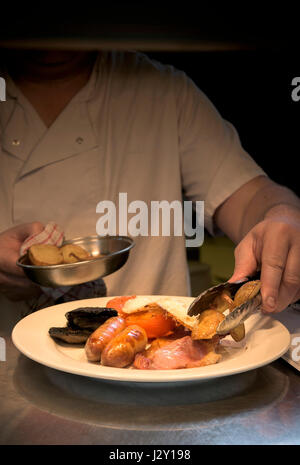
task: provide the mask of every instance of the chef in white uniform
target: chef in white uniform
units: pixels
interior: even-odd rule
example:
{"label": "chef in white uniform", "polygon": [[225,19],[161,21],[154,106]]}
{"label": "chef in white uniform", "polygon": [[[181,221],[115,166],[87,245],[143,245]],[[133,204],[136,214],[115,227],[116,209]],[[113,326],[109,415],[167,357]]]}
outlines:
{"label": "chef in white uniform", "polygon": [[[300,260],[289,256],[289,252],[299,250],[300,214],[298,198],[289,190],[272,182],[242,147],[236,129],[222,118],[214,106],[185,73],[152,60],[143,54],[134,52],[70,52],[24,53],[17,63],[15,58],[3,62],[0,74],[6,80],[6,102],[0,102],[0,289],[2,302],[9,308],[11,299],[22,301],[37,292],[15,266],[18,243],[50,221],[55,221],[64,229],[66,238],[95,234],[99,215],[95,208],[100,201],[110,200],[118,204],[119,193],[127,193],[128,201],[143,200],[149,207],[152,200],[182,201],[182,195],[191,200],[203,200],[205,207],[205,226],[213,235],[219,228],[237,243],[235,278],[248,274],[262,264],[263,295],[265,311],[280,311],[293,299],[299,298]],[[188,295],[190,291],[187,267],[184,236],[149,236],[134,237],[136,244],[125,267],[105,278],[108,295],[148,294]],[[282,244],[276,249],[275,238]],[[286,277],[290,279],[280,285]]]}

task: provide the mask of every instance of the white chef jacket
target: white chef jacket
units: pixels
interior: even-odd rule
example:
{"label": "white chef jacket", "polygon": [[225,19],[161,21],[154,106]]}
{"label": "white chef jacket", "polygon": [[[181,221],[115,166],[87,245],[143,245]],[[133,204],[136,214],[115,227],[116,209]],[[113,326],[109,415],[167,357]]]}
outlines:
{"label": "white chef jacket", "polygon": [[[186,74],[169,65],[161,65],[140,52],[100,52],[88,82],[69,103],[48,129],[35,110],[13,82],[4,69],[0,74],[7,81],[7,100],[0,103],[0,125],[1,137],[0,160],[0,231],[18,224],[34,221],[55,221],[64,229],[66,238],[96,234],[97,213],[96,206],[101,200],[111,200],[118,204],[118,192],[127,193],[129,202],[142,199],[150,207],[151,200],[182,200],[182,195],[191,200],[205,200],[205,228],[214,233],[213,216],[216,208],[245,183],[264,172],[244,150],[234,127],[222,118],[214,106]],[[156,237],[133,237],[136,243],[125,266],[105,279],[108,295],[149,294],[186,295],[190,294],[184,236]]]}

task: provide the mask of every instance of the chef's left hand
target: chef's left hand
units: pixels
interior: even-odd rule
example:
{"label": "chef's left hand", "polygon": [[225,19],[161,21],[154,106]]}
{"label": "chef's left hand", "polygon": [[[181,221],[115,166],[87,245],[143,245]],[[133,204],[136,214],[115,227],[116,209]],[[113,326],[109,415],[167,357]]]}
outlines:
{"label": "chef's left hand", "polygon": [[234,272],[229,281],[233,282],[255,273],[257,269],[261,269],[261,291],[263,303],[262,308],[263,312],[280,312],[290,304],[300,299],[300,210],[293,208],[286,208],[282,213],[274,208],[274,213],[267,214],[264,220],[255,225],[238,244],[235,250],[235,267]]}

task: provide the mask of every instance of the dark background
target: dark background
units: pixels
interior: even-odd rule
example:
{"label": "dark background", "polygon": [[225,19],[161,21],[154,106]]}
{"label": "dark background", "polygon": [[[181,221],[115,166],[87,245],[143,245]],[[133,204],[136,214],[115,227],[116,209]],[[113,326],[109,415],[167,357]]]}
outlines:
{"label": "dark background", "polygon": [[300,76],[299,52],[300,48],[299,23],[300,14],[294,5],[280,3],[262,7],[263,3],[258,4],[243,2],[236,6],[226,2],[221,5],[211,1],[209,5],[199,1],[170,2],[166,1],[152,2],[112,1],[90,2],[66,5],[61,2],[48,4],[41,3],[34,5],[26,2],[17,6],[14,2],[7,2],[1,7],[0,30],[0,50],[8,44],[26,49],[28,43],[37,47],[48,44],[51,49],[57,43],[69,47],[81,45],[86,49],[116,44],[115,48],[124,48],[124,44],[132,43],[133,47],[164,63],[171,64],[187,73],[212,101],[223,117],[233,123],[237,129],[244,147],[272,179],[291,188],[300,195],[298,177],[300,102],[293,102],[291,97],[293,77]]}
{"label": "dark background", "polygon": [[300,102],[294,102],[291,97],[293,87],[291,83],[293,78],[300,75],[300,65],[299,56],[292,51],[252,50],[254,51],[191,52],[174,53],[160,52],[149,52],[148,55],[162,62],[171,64],[185,71],[211,100],[224,118],[233,123],[239,133],[243,146],[272,179],[291,188],[299,195],[300,191],[299,181],[300,123]]}

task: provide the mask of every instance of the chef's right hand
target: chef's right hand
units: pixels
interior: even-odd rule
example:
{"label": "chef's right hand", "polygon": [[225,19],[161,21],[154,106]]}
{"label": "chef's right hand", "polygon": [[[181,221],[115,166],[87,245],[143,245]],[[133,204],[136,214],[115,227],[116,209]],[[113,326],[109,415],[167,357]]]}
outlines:
{"label": "chef's right hand", "polygon": [[41,292],[40,287],[31,282],[25,275],[22,269],[15,264],[20,255],[20,248],[25,239],[34,234],[41,232],[45,228],[40,222],[33,222],[19,225],[0,233],[0,293],[6,296],[9,300],[16,301],[25,300],[30,298],[39,296]]}

